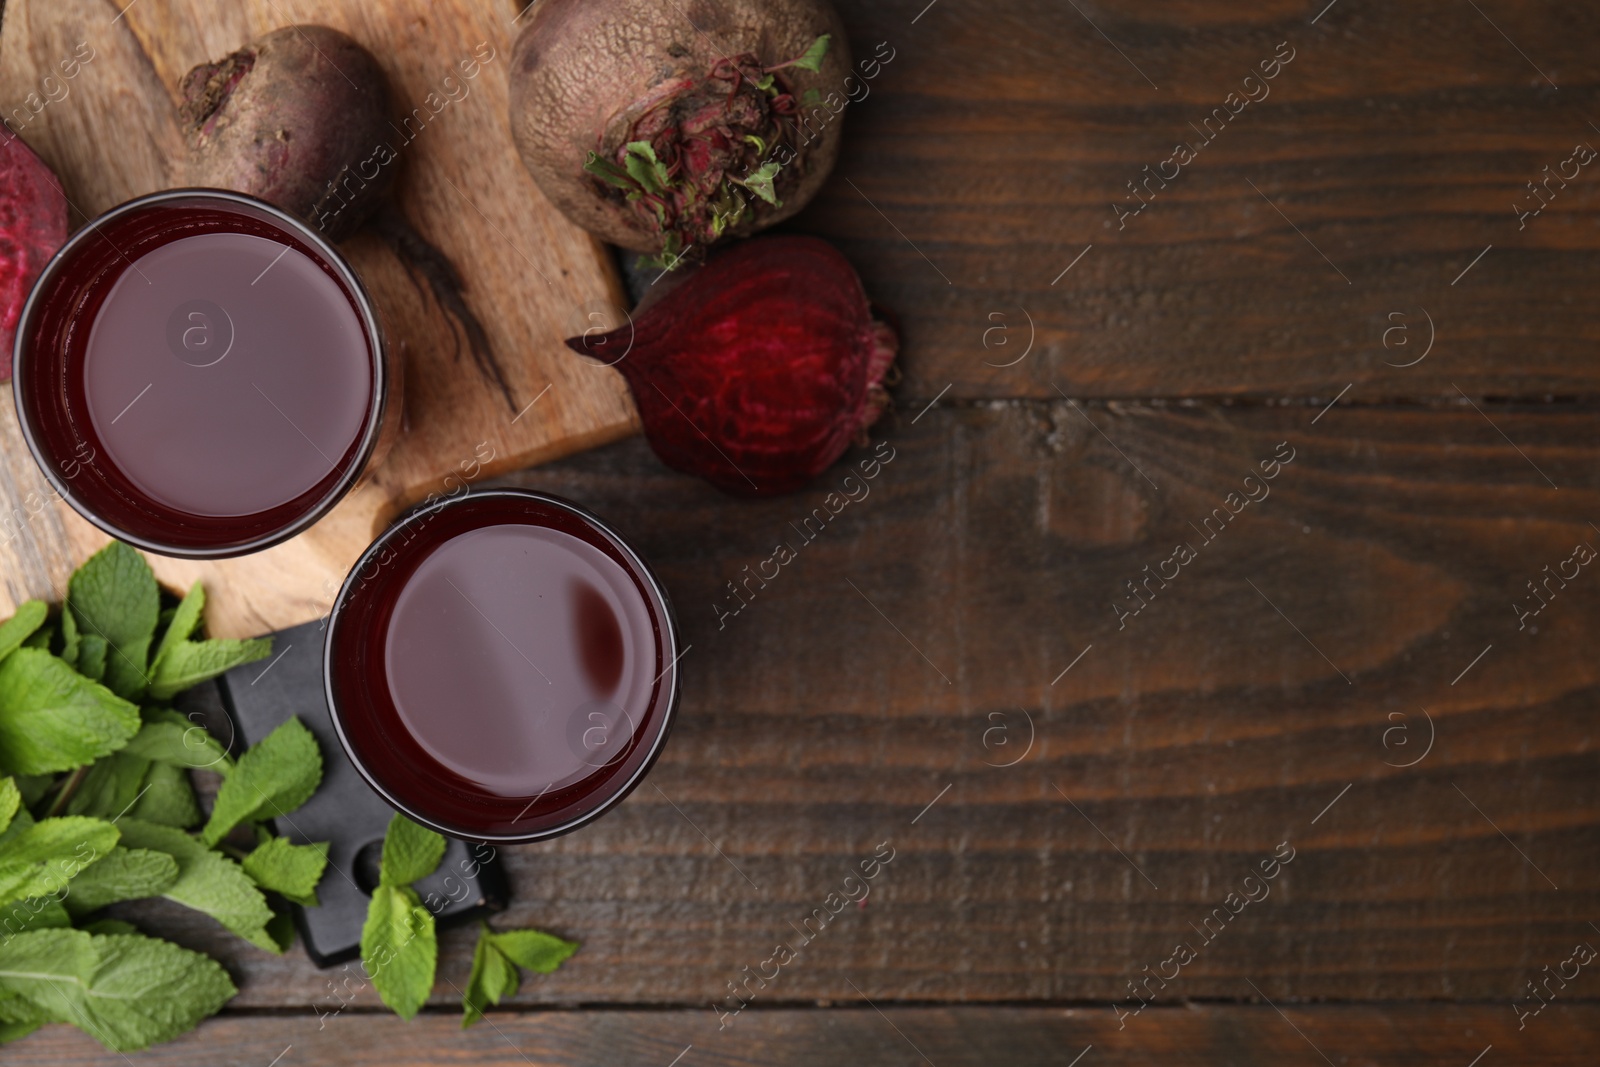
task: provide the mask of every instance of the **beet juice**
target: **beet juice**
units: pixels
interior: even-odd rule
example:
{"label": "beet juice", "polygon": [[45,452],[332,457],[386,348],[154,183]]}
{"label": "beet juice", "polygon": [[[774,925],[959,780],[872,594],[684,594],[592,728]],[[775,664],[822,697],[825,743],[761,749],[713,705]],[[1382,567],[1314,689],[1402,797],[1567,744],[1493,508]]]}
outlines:
{"label": "beet juice", "polygon": [[447,834],[474,840],[531,841],[564,833],[601,814],[636,786],[661,749],[675,710],[677,642],[666,595],[641,559],[602,522],[569,502],[520,489],[473,493],[415,512],[387,531],[356,564],[335,604],[325,645],[325,680],[333,720],[350,758],[375,789],[415,820]]}
{"label": "beet juice", "polygon": [[19,419],[36,458],[69,503],[105,531],[158,553],[197,557],[239,556],[292,536],[328,510],[358,478],[374,450],[387,406],[381,334],[366,294],[339,254],[300,222],[266,204],[237,194],[198,190],[158,194],[125,204],[80,230],[42,273],[19,324],[14,381]]}

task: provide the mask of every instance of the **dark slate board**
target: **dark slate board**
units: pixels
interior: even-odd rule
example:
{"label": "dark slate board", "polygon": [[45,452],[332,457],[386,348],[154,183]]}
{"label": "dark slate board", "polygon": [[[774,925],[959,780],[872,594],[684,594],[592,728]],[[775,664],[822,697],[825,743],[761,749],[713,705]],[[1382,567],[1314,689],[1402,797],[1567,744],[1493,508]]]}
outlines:
{"label": "dark slate board", "polygon": [[[274,821],[274,829],[296,843],[329,841],[329,869],[318,886],[319,908],[291,907],[310,959],[324,968],[356,957],[383,834],[395,811],[370,788],[346,756],[335,733],[324,696],[322,670],[323,624],[320,620],[274,634],[274,658],[239,668],[220,678],[214,691],[195,695],[216,702],[237,729],[230,746],[236,753],[263,738],[292,715],[297,715],[318,740],[324,763],[324,778],[316,794],[299,809]],[[441,927],[463,923],[503,909],[510,892],[494,846],[450,840],[441,867],[414,887]],[[217,736],[229,738],[230,728],[222,724]]]}

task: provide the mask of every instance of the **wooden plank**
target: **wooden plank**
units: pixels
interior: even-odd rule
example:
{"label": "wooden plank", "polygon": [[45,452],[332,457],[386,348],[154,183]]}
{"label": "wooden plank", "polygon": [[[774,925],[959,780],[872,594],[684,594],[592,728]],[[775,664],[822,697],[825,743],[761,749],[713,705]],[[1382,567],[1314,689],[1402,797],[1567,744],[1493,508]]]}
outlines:
{"label": "wooden plank", "polygon": [[[1324,396],[1354,384],[1350,399],[1496,395],[1595,395],[1600,386],[1593,354],[1600,326],[1577,299],[1600,269],[1600,172],[1589,164],[1523,229],[1512,203],[1534,204],[1527,185],[1569,158],[1579,141],[1600,149],[1591,121],[1598,82],[1588,49],[1600,31],[1600,10],[1549,1],[1468,5],[1445,0],[1393,5],[1340,2],[1310,25],[1325,3],[1285,0],[1245,5],[1189,0],[1150,5],[952,0],[840,5],[858,56],[894,49],[863,101],[849,108],[837,175],[795,226],[831,238],[853,259],[875,299],[900,312],[906,331],[904,398],[930,399],[950,384],[954,396],[1099,396]],[[1251,103],[1122,229],[1112,204],[1139,205],[1127,187],[1161,164],[1285,40],[1296,53],[1259,103]],[[1427,311],[1438,330],[1434,355],[1414,368],[1393,368],[1422,354]],[[1028,315],[1036,328],[1031,356],[1016,365],[1029,337]],[[1489,244],[1495,248],[1456,284],[1451,284]],[[1518,49],[1561,87],[1553,90]]]}
{"label": "wooden plank", "polygon": [[[517,1004],[709,1003],[761,962],[884,840],[897,852],[862,908],[851,905],[759,1003],[840,997],[841,974],[887,1000],[1111,1000],[1169,956],[1282,841],[1297,851],[1263,902],[1246,907],[1162,995],[1233,999],[1249,978],[1272,998],[1511,998],[1586,938],[1600,909],[1600,789],[1593,768],[1600,579],[1587,568],[1521,633],[1510,603],[1583,540],[1600,547],[1600,412],[1489,407],[1496,426],[1463,405],[1441,410],[1099,407],[1024,402],[940,408],[891,430],[895,458],[807,544],[795,530],[842,480],[842,468],[797,497],[740,503],[661,467],[640,440],[554,464],[514,480],[585,502],[635,541],[672,593],[687,646],[681,719],[650,781],[592,828],[539,846],[507,849],[515,903],[503,922],[544,926],[586,946],[559,974],[524,985]],[[272,959],[174,907],[150,927],[241,964],[241,1007],[304,1008],[329,982],[298,953]],[[1124,581],[1161,560],[1286,440],[1296,457],[1123,631],[1111,606]],[[798,555],[720,629],[715,605],[786,537]],[[445,935],[437,1004],[467,979],[471,932]]]}
{"label": "wooden plank", "polygon": [[[481,1067],[682,1066],[775,1067],[846,1063],[991,1067],[995,1064],[1180,1065],[1300,1064],[1335,1063],[1356,1067],[1466,1066],[1488,1050],[1482,1065],[1514,1063],[1536,1067],[1589,1064],[1600,1035],[1600,1005],[1555,1003],[1521,1032],[1504,1004],[1445,1005],[1281,1006],[1192,1005],[1179,1009],[1155,1009],[1120,1030],[1110,1011],[1081,1008],[898,1008],[884,1004],[877,1012],[841,981],[839,999],[852,1009],[753,1011],[720,1033],[710,1012],[593,1011],[527,1014],[495,1013],[464,1034],[452,1015],[425,1014],[409,1025],[391,1016],[314,1017],[226,1017],[203,1024],[199,1031],[139,1057],[139,1062],[184,1067],[229,1063],[264,1065],[280,1054],[285,1065],[428,1067],[461,1063]],[[127,1061],[67,1027],[51,1027],[7,1049],[7,1062],[22,1067],[122,1067]]]}
{"label": "wooden plank", "polygon": [[[51,73],[56,101],[22,112],[18,131],[60,173],[79,220],[141,193],[183,184],[183,147],[173,108],[176,82],[197,62],[217,58],[281,24],[315,21],[342,29],[372,50],[391,79],[396,110],[425,109],[396,148],[404,162],[397,196],[412,223],[449,255],[466,278],[466,296],[484,324],[510,381],[514,404],[471,368],[451,324],[377,237],[358,234],[345,248],[388,321],[392,341],[406,367],[405,432],[386,462],[323,523],[283,546],[242,559],[203,564],[151,558],[161,579],[179,589],[200,578],[208,583],[207,625],[218,637],[259,633],[319,617],[354,559],[402,506],[447,487],[443,481],[477,456],[493,455],[488,471],[513,470],[633,432],[632,406],[619,376],[574,359],[560,342],[584,306],[621,299],[615,272],[603,248],[549,207],[519,163],[506,124],[513,7],[392,0],[380,5],[279,0],[197,4],[187,0],[143,0],[119,16],[95,0],[36,0],[11,5],[0,42],[0,100],[23,105]],[[27,503],[27,493],[45,491],[18,434],[8,392],[0,408],[0,443],[7,471],[0,484],[0,510],[18,514],[25,533],[0,544],[0,571],[7,575],[2,615],[19,596],[56,598],[70,568],[106,539],[58,500],[47,518]],[[87,54],[92,55],[70,80],[61,78],[60,62]],[[486,55],[473,79],[462,79],[459,62]]]}

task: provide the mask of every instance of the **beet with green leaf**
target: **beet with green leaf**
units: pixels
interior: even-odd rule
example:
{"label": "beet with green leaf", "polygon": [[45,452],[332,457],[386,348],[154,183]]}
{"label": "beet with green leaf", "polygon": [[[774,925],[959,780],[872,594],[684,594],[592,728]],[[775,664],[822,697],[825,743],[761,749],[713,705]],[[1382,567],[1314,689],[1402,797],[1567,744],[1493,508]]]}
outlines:
{"label": "beet with green leaf", "polygon": [[514,48],[510,124],[525,165],[548,198],[578,225],[617,245],[660,255],[664,265],[726,237],[748,235],[793,215],[816,194],[837,156],[841,121],[819,101],[847,90],[850,60],[842,23],[825,0],[685,0],[687,5],[648,0],[540,0]]}

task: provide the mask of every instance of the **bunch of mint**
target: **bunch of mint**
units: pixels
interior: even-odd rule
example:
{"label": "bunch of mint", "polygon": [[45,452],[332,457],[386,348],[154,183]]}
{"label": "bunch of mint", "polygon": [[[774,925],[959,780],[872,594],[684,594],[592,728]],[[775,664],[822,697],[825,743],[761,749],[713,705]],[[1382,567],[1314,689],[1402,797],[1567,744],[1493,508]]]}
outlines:
{"label": "bunch of mint", "polygon": [[[76,1025],[116,1052],[139,1050],[182,1034],[221,1008],[237,991],[225,970],[213,960],[99,914],[113,902],[160,896],[206,914],[256,947],[281,954],[295,937],[285,900],[312,907],[327,864],[327,843],[296,845],[261,825],[304,804],[322,781],[322,760],[315,738],[293,718],[233,761],[218,740],[170,706],[182,690],[270,654],[271,640],[196,640],[205,595],[198,582],[180,602],[163,609],[161,592],[143,556],[115,541],[77,569],[56,617],[42,601],[28,601],[0,626],[0,1044],[19,1039],[47,1022]],[[372,898],[362,952],[382,999],[409,1019],[432,987],[436,955],[432,916],[408,886],[438,867],[444,840],[398,816],[385,841],[382,884]],[[484,931],[466,996],[466,1026],[517,986],[515,963],[548,974],[578,946],[532,930],[493,934]],[[202,812],[188,772],[205,768],[222,777],[209,817]]]}

